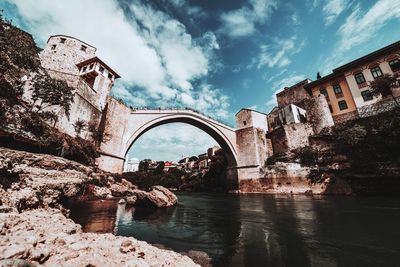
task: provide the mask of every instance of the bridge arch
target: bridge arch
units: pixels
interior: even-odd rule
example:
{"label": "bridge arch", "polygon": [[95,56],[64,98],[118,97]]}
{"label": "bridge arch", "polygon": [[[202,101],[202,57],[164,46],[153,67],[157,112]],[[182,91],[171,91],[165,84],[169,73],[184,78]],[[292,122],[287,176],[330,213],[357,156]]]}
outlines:
{"label": "bridge arch", "polygon": [[125,159],[128,152],[137,139],[149,130],[161,125],[179,122],[189,124],[202,130],[208,134],[216,141],[226,154],[229,168],[233,168],[237,166],[237,159],[235,135],[235,131],[228,126],[191,111],[184,112],[179,112],[164,113],[166,112],[156,113],[156,116],[149,116],[149,112],[141,113],[132,113],[130,123],[136,124],[126,143],[126,147],[124,157]]}

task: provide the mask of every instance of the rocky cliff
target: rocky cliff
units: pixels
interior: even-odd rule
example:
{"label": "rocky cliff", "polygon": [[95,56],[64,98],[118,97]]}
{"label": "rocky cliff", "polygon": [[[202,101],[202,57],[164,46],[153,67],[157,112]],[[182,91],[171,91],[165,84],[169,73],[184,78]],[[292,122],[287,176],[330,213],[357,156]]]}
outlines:
{"label": "rocky cliff", "polygon": [[83,233],[81,227],[68,218],[68,211],[60,203],[66,198],[102,198],[118,197],[136,205],[144,205],[154,207],[166,207],[176,204],[177,200],[176,196],[163,187],[155,186],[148,191],[138,190],[136,186],[125,180],[116,180],[109,174],[57,156],[39,154],[0,148],[0,215],[0,265],[17,264],[19,260],[26,260],[33,266],[40,264],[47,266],[89,266],[196,266],[188,257],[170,251],[158,249],[144,242],[139,241],[133,238],[117,237],[110,234],[101,234]]}

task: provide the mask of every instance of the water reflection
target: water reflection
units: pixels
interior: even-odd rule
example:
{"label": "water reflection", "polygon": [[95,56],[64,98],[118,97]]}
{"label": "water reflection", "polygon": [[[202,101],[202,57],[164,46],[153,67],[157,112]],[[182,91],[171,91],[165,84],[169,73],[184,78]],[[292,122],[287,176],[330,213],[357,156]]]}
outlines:
{"label": "water reflection", "polygon": [[97,232],[113,232],[118,235],[132,236],[150,243],[161,244],[176,251],[203,250],[212,257],[215,266],[377,266],[397,266],[400,259],[400,232],[398,228],[400,221],[400,200],[392,198],[321,197],[297,196],[247,195],[242,196],[228,195],[189,194],[178,193],[179,203],[176,207],[168,209],[145,209],[119,205],[113,200],[76,203],[71,207],[72,211],[71,217],[83,226],[84,231]]}

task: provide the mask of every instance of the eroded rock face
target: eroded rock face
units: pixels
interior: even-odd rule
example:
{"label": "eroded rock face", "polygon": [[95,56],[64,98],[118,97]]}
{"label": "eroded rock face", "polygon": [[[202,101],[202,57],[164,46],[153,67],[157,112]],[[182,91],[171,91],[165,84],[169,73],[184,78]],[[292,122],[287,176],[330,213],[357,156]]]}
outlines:
{"label": "eroded rock face", "polygon": [[30,264],[38,263],[47,266],[198,266],[188,257],[171,251],[159,249],[146,243],[132,238],[115,236],[111,234],[105,234],[83,233],[80,226],[64,216],[58,209],[35,209],[19,214],[15,212],[5,213],[0,213],[0,265],[7,261],[15,263],[19,260],[26,260]]}
{"label": "eroded rock face", "polygon": [[198,266],[189,257],[170,251],[162,250],[133,238],[117,237],[111,234],[82,233],[81,227],[65,216],[68,212],[60,204],[61,198],[71,198],[79,196],[88,196],[105,198],[118,195],[123,197],[128,204],[135,204],[140,195],[151,207],[167,207],[173,205],[177,202],[177,197],[164,187],[153,187],[150,192],[138,190],[136,186],[125,180],[117,182],[111,177],[104,173],[92,171],[93,169],[65,159],[47,155],[42,155],[0,148],[0,163],[5,162],[8,169],[19,174],[19,179],[7,184],[7,190],[0,184],[0,266],[34,266],[38,265],[51,266]]}

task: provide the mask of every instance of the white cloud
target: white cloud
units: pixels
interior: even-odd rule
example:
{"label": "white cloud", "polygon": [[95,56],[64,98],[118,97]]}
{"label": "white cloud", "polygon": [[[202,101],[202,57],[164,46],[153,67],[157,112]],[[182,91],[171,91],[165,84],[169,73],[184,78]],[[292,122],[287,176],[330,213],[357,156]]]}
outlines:
{"label": "white cloud", "polygon": [[400,2],[396,0],[380,0],[372,6],[369,10],[363,11],[359,5],[355,6],[351,14],[346,19],[339,29],[337,33],[340,37],[338,42],[335,46],[336,48],[325,58],[324,58],[319,65],[324,67],[320,70],[322,74],[330,73],[333,69],[355,58],[354,55],[353,49],[359,45],[372,40],[376,41],[376,33],[389,22],[400,19]]}
{"label": "white cloud", "polygon": [[347,8],[349,4],[349,0],[327,0],[326,3],[327,4],[323,7],[323,11],[325,16],[325,25],[329,25],[333,23],[340,14]]}
{"label": "white cloud", "polygon": [[129,153],[129,157],[135,157],[141,159],[150,158],[156,160],[172,160],[176,162],[180,159],[182,155],[187,156],[198,155],[207,151],[207,148],[217,145],[213,138],[211,137],[203,131],[193,126],[181,123],[172,123],[170,124],[162,125],[150,130],[140,137],[133,145]]}
{"label": "white cloud", "polygon": [[233,38],[243,37],[248,36],[252,34],[256,31],[256,25],[265,23],[269,18],[272,13],[277,7],[277,0],[249,0],[249,3],[240,8],[239,9],[224,13],[220,17],[222,24],[220,32]]}
{"label": "white cloud", "polygon": [[290,87],[303,80],[307,78],[303,75],[292,74],[292,75],[280,80],[274,82],[272,86],[273,95],[271,97],[266,103],[267,108],[271,108],[277,105],[276,94],[280,92],[286,87]]}
{"label": "white cloud", "polygon": [[[183,24],[165,13],[155,10],[144,2],[135,1],[127,8],[128,15],[123,12],[116,0],[107,0],[99,1],[93,0],[81,1],[77,0],[63,1],[41,0],[8,0],[10,4],[14,4],[38,42],[44,44],[50,35],[63,34],[74,36],[97,47],[97,54],[119,73],[123,77],[116,83],[113,94],[124,99],[132,105],[152,104],[156,103],[163,106],[189,104],[193,106],[204,106],[204,100],[198,96],[198,90],[192,86],[194,82],[198,83],[199,79],[206,77],[213,69],[215,64],[209,62],[214,60],[214,50],[219,49],[218,41],[214,33],[206,32],[197,39],[193,39]],[[188,101],[180,96],[184,92],[192,98],[194,102]],[[217,107],[207,106],[207,110],[219,110],[221,106]],[[210,93],[216,94],[223,99],[222,93],[218,90]],[[226,103],[217,103],[225,107]]]}
{"label": "white cloud", "polygon": [[340,46],[341,50],[345,51],[368,40],[373,38],[378,31],[390,21],[396,19],[400,19],[400,1],[396,0],[380,0],[371,7],[367,12],[363,12],[359,6],[356,7],[353,12],[349,15],[344,23],[340,28],[338,32],[341,38]]}
{"label": "white cloud", "polygon": [[251,63],[248,68],[255,66],[259,69],[264,66],[271,68],[275,68],[276,67],[280,68],[289,65],[291,61],[290,57],[296,54],[301,51],[305,44],[305,41],[298,41],[296,36],[286,39],[276,39],[270,44],[260,46],[260,52],[256,58],[253,58]]}

